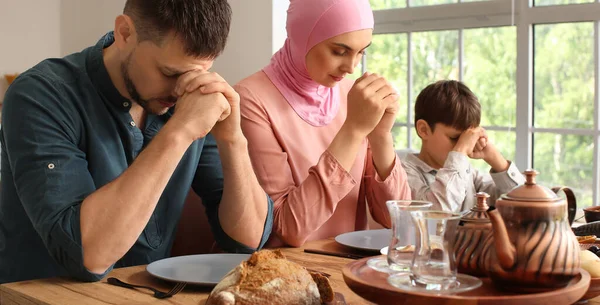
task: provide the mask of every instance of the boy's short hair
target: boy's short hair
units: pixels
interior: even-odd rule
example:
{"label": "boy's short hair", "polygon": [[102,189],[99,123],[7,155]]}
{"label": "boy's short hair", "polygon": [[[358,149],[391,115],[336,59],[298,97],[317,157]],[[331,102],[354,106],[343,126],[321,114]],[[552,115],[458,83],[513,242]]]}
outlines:
{"label": "boy's short hair", "polygon": [[433,131],[437,123],[440,123],[462,131],[470,128],[479,126],[481,117],[481,107],[477,97],[466,85],[461,82],[453,80],[442,80],[429,85],[420,92],[415,103],[415,127],[418,120],[425,120]]}
{"label": "boy's short hair", "polygon": [[220,55],[225,47],[230,28],[232,10],[227,0],[126,0],[124,14],[132,18],[136,30],[138,34],[138,42],[151,41],[160,46],[165,36],[171,32],[183,42],[185,51],[188,55],[208,59],[213,59]]}

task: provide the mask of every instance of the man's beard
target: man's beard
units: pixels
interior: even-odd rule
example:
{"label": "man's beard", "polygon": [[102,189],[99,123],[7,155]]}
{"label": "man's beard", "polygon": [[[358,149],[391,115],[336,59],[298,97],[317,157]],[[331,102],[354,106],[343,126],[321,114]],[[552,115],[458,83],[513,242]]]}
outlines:
{"label": "man's beard", "polygon": [[[146,111],[153,114],[160,115],[164,114],[167,111],[161,111],[157,112],[150,107],[150,101],[160,99],[143,99],[137,89],[130,76],[129,72],[129,68],[133,51],[121,65],[121,73],[128,93],[131,99],[142,107]],[[173,97],[167,97],[159,100],[164,100],[170,102],[175,102],[177,98]]]}

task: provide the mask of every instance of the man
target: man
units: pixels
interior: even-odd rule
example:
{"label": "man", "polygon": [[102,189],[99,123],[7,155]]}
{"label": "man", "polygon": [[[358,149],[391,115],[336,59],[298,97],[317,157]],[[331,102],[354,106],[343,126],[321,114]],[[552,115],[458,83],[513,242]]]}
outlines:
{"label": "man", "polygon": [[86,281],[100,280],[114,267],[145,264],[168,256],[187,192],[191,186],[203,199],[214,236],[223,249],[232,252],[253,252],[267,241],[272,225],[272,202],[260,187],[252,170],[247,150],[247,143],[240,129],[239,96],[218,74],[209,72],[214,59],[223,51],[229,30],[231,10],[226,0],[127,0],[123,14],[116,18],[114,31],[101,38],[96,45],[65,58],[46,60],[25,72],[11,85],[5,96],[2,131],[0,137],[2,148],[2,172],[0,206],[0,283],[65,275]]}

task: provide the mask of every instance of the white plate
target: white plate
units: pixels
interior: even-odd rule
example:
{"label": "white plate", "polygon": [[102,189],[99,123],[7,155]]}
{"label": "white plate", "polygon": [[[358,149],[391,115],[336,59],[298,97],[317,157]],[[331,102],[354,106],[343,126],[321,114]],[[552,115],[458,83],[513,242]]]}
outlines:
{"label": "white plate", "polygon": [[195,255],[172,257],[153,262],[145,268],[151,275],[164,280],[180,282],[184,282],[197,285],[212,286],[216,285],[226,274],[237,266],[243,261],[249,258],[250,254],[204,254],[200,255]]}
{"label": "white plate", "polygon": [[[378,251],[383,255],[387,255],[388,253],[389,246],[387,246],[383,248]],[[402,248],[406,249],[406,247],[410,247],[411,250],[406,251],[406,250],[403,252],[414,252],[414,245],[410,245],[412,246],[399,247],[396,249],[401,250]]]}
{"label": "white plate", "polygon": [[371,251],[380,251],[381,248],[389,244],[391,237],[391,230],[387,229],[382,229],[378,230],[371,230],[357,231],[341,234],[335,237],[335,241],[345,246],[351,247],[357,249]]}

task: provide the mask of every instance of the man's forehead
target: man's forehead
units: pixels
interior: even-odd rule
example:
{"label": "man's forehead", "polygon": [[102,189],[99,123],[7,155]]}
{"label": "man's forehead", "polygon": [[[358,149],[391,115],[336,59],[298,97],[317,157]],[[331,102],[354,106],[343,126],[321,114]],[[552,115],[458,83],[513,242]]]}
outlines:
{"label": "man's forehead", "polygon": [[157,49],[156,59],[160,65],[180,74],[193,70],[208,70],[212,67],[214,60],[191,55],[186,52],[183,44],[180,39],[176,39],[169,35],[167,35],[159,46],[155,45]]}
{"label": "man's forehead", "polygon": [[165,60],[163,61],[159,60],[159,66],[164,70],[170,74],[183,74],[192,71],[197,70],[206,71],[210,70],[213,64],[213,61],[202,60],[188,59],[184,59],[180,60]]}

